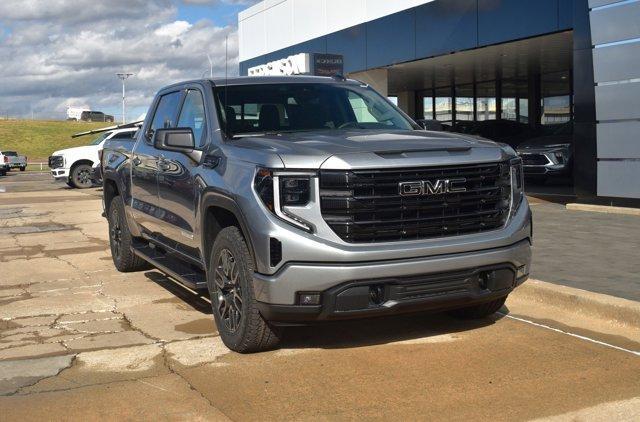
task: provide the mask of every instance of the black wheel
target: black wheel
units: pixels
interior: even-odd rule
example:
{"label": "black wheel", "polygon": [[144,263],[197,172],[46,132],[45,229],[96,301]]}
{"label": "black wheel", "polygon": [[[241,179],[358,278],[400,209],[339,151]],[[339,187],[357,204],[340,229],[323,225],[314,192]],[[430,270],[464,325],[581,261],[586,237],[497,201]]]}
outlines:
{"label": "black wheel", "polygon": [[20,167],[20,171],[23,172],[26,170],[26,167]]}
{"label": "black wheel", "polygon": [[504,304],[507,298],[506,296],[493,301],[458,309],[453,310],[448,313],[455,317],[465,319],[478,319],[486,317],[491,315],[498,311]]}
{"label": "black wheel", "polygon": [[232,350],[241,353],[247,353],[267,350],[276,346],[279,341],[279,332],[265,321],[259,312],[253,289],[252,276],[254,265],[243,236],[237,227],[228,227],[220,231],[213,245],[207,276],[207,283],[211,299],[214,318],[219,332],[224,344]]}
{"label": "black wheel", "polygon": [[133,237],[130,232],[126,220],[124,206],[121,196],[117,196],[112,199],[108,211],[109,239],[113,262],[117,270],[121,272],[130,272],[139,271],[151,268],[148,263],[133,253],[132,248]]}
{"label": "black wheel", "polygon": [[75,166],[71,169],[70,180],[72,186],[76,188],[83,189],[92,187],[91,172],[92,169],[90,165],[86,164],[80,164]]}

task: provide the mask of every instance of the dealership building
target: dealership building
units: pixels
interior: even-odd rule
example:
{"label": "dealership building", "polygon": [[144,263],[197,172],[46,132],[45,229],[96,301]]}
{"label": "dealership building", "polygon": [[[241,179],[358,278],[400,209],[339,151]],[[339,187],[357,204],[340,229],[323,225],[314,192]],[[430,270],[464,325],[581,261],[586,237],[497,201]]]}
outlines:
{"label": "dealership building", "polygon": [[508,139],[510,127],[525,127],[535,133],[544,133],[545,128],[571,126],[569,134],[573,164],[570,179],[572,191],[579,197],[625,203],[629,199],[635,203],[640,197],[640,0],[265,0],[239,13],[240,75],[285,74],[325,74],[338,71],[369,84],[395,101],[403,110],[416,119],[437,120],[453,128],[475,125],[496,126],[498,140]]}

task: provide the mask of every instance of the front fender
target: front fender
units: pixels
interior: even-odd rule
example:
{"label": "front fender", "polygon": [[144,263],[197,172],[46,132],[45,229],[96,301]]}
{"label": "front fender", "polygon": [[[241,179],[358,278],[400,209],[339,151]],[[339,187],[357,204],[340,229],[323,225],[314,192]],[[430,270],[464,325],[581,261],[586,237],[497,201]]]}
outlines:
{"label": "front fender", "polygon": [[[201,200],[200,221],[200,227],[204,232],[206,225],[207,211],[209,208],[216,207],[227,210],[235,216],[240,225],[240,228],[244,236],[252,258],[255,262],[255,257],[254,243],[251,237],[251,233],[248,227],[247,220],[238,204],[228,193],[211,188],[203,192]],[[205,233],[201,233],[201,249],[205,264],[208,266],[209,254],[207,253],[208,245],[206,244],[207,240]]]}

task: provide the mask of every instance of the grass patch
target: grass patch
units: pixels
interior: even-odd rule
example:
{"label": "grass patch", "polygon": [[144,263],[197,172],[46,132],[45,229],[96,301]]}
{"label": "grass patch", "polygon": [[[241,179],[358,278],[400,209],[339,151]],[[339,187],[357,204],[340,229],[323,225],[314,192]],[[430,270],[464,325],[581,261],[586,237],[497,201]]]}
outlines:
{"label": "grass patch", "polygon": [[98,135],[94,134],[72,139],[71,135],[80,132],[111,126],[116,123],[96,123],[64,121],[0,120],[0,150],[16,150],[19,154],[28,156],[28,162],[44,162],[54,151],[71,147],[87,145]]}

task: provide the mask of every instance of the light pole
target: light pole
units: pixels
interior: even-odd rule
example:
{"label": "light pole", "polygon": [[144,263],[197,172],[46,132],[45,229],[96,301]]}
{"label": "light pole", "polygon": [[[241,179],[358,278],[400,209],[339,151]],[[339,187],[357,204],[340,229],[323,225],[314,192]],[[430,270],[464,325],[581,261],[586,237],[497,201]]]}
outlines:
{"label": "light pole", "polygon": [[213,63],[211,58],[209,54],[207,54],[207,56],[210,66],[210,78],[213,79]]}
{"label": "light pole", "polygon": [[134,75],[133,73],[120,72],[115,74],[117,77],[122,80],[122,124],[126,124],[125,97],[126,99],[125,92],[125,81],[130,77]]}

